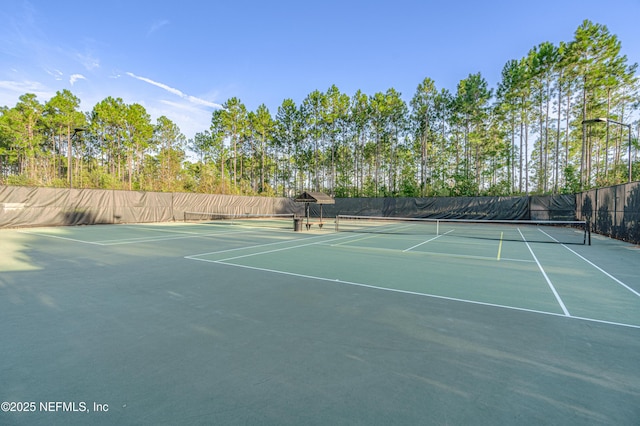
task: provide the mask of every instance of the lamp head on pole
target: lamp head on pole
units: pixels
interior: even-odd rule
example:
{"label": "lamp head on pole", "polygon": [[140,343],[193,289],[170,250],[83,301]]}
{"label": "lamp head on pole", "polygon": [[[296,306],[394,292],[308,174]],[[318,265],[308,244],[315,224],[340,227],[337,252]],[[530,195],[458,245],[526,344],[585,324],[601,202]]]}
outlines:
{"label": "lamp head on pole", "polygon": [[583,119],[582,124],[588,124],[593,123],[602,122],[606,123],[610,121],[608,118],[601,117],[597,118],[584,120]]}

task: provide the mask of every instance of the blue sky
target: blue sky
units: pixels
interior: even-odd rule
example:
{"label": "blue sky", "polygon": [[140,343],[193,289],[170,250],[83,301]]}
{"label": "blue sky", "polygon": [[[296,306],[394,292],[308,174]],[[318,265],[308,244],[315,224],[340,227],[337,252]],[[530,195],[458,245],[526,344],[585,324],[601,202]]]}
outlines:
{"label": "blue sky", "polygon": [[142,103],[154,120],[163,114],[175,122],[188,138],[208,128],[212,111],[231,97],[237,97],[252,111],[264,102],[274,116],[283,99],[291,98],[298,104],[313,90],[325,91],[333,84],[351,97],[358,89],[369,95],[395,88],[408,103],[422,79],[431,77],[438,87],[456,91],[457,82],[478,71],[495,89],[506,61],[521,58],[538,43],[568,41],[585,18],[608,27],[619,38],[630,63],[640,62],[640,0],[578,1],[569,0],[503,1],[421,1],[405,0],[383,1],[313,1],[162,1],[113,0],[106,2],[31,0],[9,0],[0,9],[0,106],[13,107],[23,93],[35,93],[43,103],[57,92],[67,88],[82,100],[82,111],[90,111],[96,103],[108,96],[120,97],[127,103]]}

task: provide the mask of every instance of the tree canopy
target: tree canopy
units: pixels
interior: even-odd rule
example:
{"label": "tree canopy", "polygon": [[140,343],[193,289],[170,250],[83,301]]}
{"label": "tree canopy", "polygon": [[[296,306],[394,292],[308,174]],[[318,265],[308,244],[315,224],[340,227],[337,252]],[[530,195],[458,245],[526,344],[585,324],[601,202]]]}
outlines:
{"label": "tree canopy", "polygon": [[[470,74],[458,84],[455,93],[439,87],[428,77],[419,83],[409,103],[394,89],[368,95],[360,91],[348,96],[333,84],[326,91],[314,90],[298,105],[287,97],[273,114],[264,104],[252,112],[235,96],[212,114],[210,126],[187,141],[176,124],[168,117],[159,117],[154,124],[143,106],[108,97],[86,112],[79,111],[80,99],[65,89],[43,104],[32,94],[23,94],[14,107],[0,107],[0,184],[32,185],[290,196],[303,190],[324,191],[339,197],[466,195],[502,195],[532,193],[567,193],[626,181],[630,164],[634,179],[640,178],[637,113],[640,103],[636,65],[621,54],[621,42],[603,25],[585,21],[576,30],[573,40],[555,45],[547,41],[531,48],[524,57],[505,63],[498,85],[494,90],[480,73]],[[589,120],[601,116],[613,120],[602,123]]]}

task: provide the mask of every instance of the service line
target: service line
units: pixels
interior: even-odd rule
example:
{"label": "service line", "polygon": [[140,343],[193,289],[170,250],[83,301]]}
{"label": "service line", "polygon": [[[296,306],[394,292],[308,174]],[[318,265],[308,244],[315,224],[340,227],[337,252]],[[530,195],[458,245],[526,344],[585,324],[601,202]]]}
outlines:
{"label": "service line", "polygon": [[443,234],[437,235],[437,236],[430,239],[422,242],[418,244],[403,250],[403,252],[407,252],[412,250],[424,244],[428,243],[446,235],[454,231],[454,229],[452,229]]}

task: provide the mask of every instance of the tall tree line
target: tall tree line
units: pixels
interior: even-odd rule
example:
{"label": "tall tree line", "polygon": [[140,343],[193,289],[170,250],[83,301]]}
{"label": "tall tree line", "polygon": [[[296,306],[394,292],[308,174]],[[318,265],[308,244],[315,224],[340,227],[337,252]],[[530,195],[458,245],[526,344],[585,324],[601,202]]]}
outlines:
{"label": "tall tree line", "polygon": [[[637,113],[640,102],[636,64],[632,64],[620,53],[621,43],[605,26],[585,21],[576,30],[574,40],[556,45],[546,42],[533,47],[524,57],[508,61],[503,67],[500,81],[494,91],[479,72],[459,82],[454,92],[439,87],[429,78],[424,78],[407,104],[395,89],[368,95],[360,91],[348,96],[333,85],[325,91],[313,90],[298,104],[288,98],[272,113],[264,104],[250,112],[238,97],[229,99],[213,113],[210,126],[187,141],[170,118],[161,117],[154,123],[141,104],[126,105],[121,99],[105,98],[86,114],[79,111],[80,100],[66,89],[42,105],[33,94],[24,94],[14,108],[0,108],[0,178],[3,183],[40,185],[289,196],[303,190],[324,191],[340,197],[463,195],[497,195],[568,192],[626,181],[629,161],[633,163],[634,180],[639,178]],[[633,125],[631,159],[628,155],[629,128],[612,123],[586,121],[601,117]],[[187,162],[187,151],[196,155]]]}

